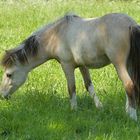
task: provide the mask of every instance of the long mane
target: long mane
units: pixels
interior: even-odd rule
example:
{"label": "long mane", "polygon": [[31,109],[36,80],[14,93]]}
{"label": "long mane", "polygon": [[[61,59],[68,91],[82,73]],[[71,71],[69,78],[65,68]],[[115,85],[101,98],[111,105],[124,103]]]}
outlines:
{"label": "long mane", "polygon": [[38,49],[39,43],[35,35],[31,36],[27,39],[23,41],[20,45],[22,47],[19,47],[6,51],[5,55],[3,56],[1,64],[3,65],[1,66],[8,67],[9,67],[16,63],[16,61],[20,61],[18,62],[22,64],[28,63],[28,57],[33,57],[37,56],[38,52]]}

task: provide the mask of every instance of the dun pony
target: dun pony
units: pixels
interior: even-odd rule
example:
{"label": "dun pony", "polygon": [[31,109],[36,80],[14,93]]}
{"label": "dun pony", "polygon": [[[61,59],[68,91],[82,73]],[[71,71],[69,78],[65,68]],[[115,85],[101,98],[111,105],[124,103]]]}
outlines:
{"label": "dun pony", "polygon": [[93,99],[97,108],[103,107],[95,92],[90,76],[89,72],[89,68],[99,68],[103,67],[112,63],[116,69],[119,77],[123,84],[126,91],[126,111],[132,119],[137,120],[136,108],[140,101],[140,79],[139,81],[140,73],[140,27],[132,18],[125,14],[114,13],[112,14],[108,14],[104,16],[91,19],[82,18],[76,15],[66,15],[52,23],[45,26],[35,32],[18,46],[19,47],[13,49],[6,52],[2,60],[2,66],[4,67],[4,71],[2,83],[0,89],[2,96],[7,97],[20,87],[25,81],[28,74],[31,70],[45,62],[52,59],[56,59],[61,65],[66,77],[67,81],[68,90],[70,97],[70,102],[72,110],[77,108],[76,93],[75,82],[75,78],[74,74],[75,68],[79,68],[84,80],[85,86],[90,95]]}

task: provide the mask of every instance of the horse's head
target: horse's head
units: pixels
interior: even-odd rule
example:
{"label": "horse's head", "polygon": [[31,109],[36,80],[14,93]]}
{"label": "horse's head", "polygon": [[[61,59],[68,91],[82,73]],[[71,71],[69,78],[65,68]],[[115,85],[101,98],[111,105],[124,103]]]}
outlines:
{"label": "horse's head", "polygon": [[19,88],[25,81],[28,73],[23,67],[14,65],[13,66],[4,68],[4,72],[1,85],[0,88],[0,92],[2,95],[2,96],[6,98]]}
{"label": "horse's head", "polygon": [[[33,36],[31,36],[25,40],[16,48],[6,51],[5,54],[2,59],[1,63],[4,68],[4,72],[2,82],[0,88],[0,93],[2,93],[2,96],[7,97],[20,87],[25,81],[28,73],[30,71],[29,62],[30,61],[37,57],[38,53],[38,48],[39,44],[38,40],[34,34]],[[30,66],[32,67],[32,62],[30,62]],[[33,65],[33,67],[35,63],[34,61]]]}

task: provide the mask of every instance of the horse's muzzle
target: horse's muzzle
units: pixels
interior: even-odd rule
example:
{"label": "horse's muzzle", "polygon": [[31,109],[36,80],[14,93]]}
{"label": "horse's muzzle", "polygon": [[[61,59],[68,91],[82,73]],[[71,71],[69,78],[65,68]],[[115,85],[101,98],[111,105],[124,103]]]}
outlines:
{"label": "horse's muzzle", "polygon": [[2,88],[0,86],[0,100],[6,99],[7,101],[10,97],[10,95],[4,95],[2,91]]}

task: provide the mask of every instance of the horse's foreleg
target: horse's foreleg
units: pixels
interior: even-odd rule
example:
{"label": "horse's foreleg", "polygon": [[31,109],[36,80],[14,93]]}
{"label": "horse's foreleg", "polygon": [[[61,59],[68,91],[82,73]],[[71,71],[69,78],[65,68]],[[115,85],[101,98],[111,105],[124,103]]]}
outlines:
{"label": "horse's foreleg", "polygon": [[117,71],[119,76],[122,81],[125,88],[127,94],[126,97],[127,97],[126,102],[126,111],[132,119],[137,120],[136,105],[135,95],[134,86],[132,81],[125,66],[123,65],[121,66],[116,66]]}
{"label": "horse's foreleg", "polygon": [[89,71],[87,67],[81,67],[79,68],[84,80],[84,82],[86,89],[90,94],[90,95],[93,99],[95,103],[95,105],[97,108],[101,108],[102,106],[102,104],[98,98],[98,97],[95,92],[94,89],[94,87],[91,80]]}
{"label": "horse's foreleg", "polygon": [[71,109],[74,110],[78,109],[77,108],[76,92],[75,81],[74,70],[76,69],[72,66],[74,65],[68,64],[62,63],[64,64],[61,64],[63,70],[65,74],[67,82],[68,90],[70,98]]}

